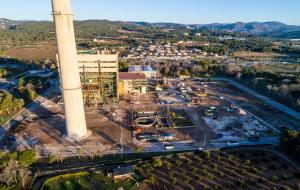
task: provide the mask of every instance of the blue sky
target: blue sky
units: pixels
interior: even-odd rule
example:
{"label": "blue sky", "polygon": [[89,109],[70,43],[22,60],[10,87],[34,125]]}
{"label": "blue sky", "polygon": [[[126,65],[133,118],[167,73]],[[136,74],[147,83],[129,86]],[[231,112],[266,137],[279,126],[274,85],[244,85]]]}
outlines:
{"label": "blue sky", "polygon": [[[224,23],[241,21],[245,22],[254,21],[280,21],[289,24],[300,25],[300,0],[72,0],[72,5],[74,11],[75,19],[79,20],[94,19],[106,19],[111,20],[134,21],[163,22],[172,22],[192,24],[216,23],[214,22]],[[1,2],[0,11],[0,18],[36,20],[52,20],[51,15],[51,4],[50,0],[6,0]]]}

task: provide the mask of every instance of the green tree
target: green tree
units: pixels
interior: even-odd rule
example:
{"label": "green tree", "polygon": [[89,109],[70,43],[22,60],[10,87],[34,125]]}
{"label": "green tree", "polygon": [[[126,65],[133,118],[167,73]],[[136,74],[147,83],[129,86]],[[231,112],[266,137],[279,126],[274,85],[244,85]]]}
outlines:
{"label": "green tree", "polygon": [[162,160],[160,158],[156,157],[157,158],[153,158],[152,161],[152,166],[156,168],[159,167],[161,167],[163,164]]}
{"label": "green tree", "polygon": [[18,83],[18,88],[21,89],[25,87],[25,81],[23,77],[20,77]]}
{"label": "green tree", "polygon": [[202,61],[200,62],[201,66],[205,72],[207,72],[209,68],[209,62],[205,60],[206,61]]}
{"label": "green tree", "polygon": [[34,163],[37,159],[37,155],[35,150],[29,150],[29,149],[18,153],[17,158],[17,159],[21,165],[26,166],[26,167]]}

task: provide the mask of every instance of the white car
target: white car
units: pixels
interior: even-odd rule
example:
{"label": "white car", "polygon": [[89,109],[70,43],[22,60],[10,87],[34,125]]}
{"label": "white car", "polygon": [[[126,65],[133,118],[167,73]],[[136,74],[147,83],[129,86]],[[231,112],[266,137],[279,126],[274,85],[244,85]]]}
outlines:
{"label": "white car", "polygon": [[238,146],[239,144],[239,142],[237,141],[232,141],[234,140],[230,141],[227,142],[228,146]]}

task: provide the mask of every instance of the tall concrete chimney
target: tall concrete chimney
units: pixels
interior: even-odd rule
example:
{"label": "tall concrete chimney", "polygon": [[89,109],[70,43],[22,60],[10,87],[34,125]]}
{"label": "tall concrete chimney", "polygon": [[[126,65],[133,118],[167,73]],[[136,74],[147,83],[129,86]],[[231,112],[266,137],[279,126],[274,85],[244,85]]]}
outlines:
{"label": "tall concrete chimney", "polygon": [[63,94],[64,107],[66,120],[67,138],[73,140],[78,140],[82,139],[87,136],[88,133],[86,125],[81,87],[77,57],[77,54],[75,38],[73,22],[73,17],[71,8],[71,4],[70,0],[52,0],[53,14],[54,19],[55,23],[58,51],[58,55],[60,68],[61,86]]}

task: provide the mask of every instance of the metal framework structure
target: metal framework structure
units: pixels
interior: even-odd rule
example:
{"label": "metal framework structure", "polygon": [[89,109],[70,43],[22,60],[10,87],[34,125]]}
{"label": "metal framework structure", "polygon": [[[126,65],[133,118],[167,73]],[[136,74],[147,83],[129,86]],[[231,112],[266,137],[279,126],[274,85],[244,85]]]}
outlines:
{"label": "metal framework structure", "polygon": [[85,54],[87,55],[78,54],[79,62],[80,74],[84,103],[89,106],[109,103],[118,101],[119,96],[118,93],[118,88],[117,88],[119,76],[118,67],[118,54]]}

